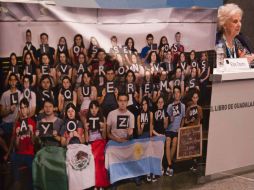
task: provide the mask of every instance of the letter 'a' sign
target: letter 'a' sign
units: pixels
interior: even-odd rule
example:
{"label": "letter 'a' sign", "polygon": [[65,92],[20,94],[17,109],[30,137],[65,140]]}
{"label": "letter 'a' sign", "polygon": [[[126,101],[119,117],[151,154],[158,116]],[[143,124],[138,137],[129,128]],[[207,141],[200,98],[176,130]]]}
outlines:
{"label": "letter 'a' sign", "polygon": [[180,102],[179,104],[175,104],[172,106],[173,112],[173,116],[175,117],[180,115],[181,113],[181,109]]}
{"label": "letter 'a' sign", "polygon": [[18,93],[17,92],[15,93],[10,94],[10,104],[13,105],[17,105],[18,103]]}
{"label": "letter 'a' sign", "polygon": [[51,137],[53,134],[53,123],[51,122],[40,122],[39,125],[38,129],[39,131],[39,136],[42,137]]}
{"label": "letter 'a' sign", "polygon": [[19,135],[22,135],[20,136],[27,134],[29,130],[28,124],[28,120],[26,119],[22,120],[20,122],[20,130]]}
{"label": "letter 'a' sign", "polygon": [[129,116],[123,115],[118,115],[117,118],[117,129],[127,129],[128,128],[129,120]]}

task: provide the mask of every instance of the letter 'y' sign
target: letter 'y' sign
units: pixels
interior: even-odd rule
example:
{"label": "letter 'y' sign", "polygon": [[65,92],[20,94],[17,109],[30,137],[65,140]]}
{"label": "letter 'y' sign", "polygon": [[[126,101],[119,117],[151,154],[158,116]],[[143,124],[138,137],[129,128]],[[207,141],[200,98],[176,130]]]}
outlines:
{"label": "letter 'y' sign", "polygon": [[39,132],[39,136],[42,137],[48,137],[53,135],[53,123],[51,122],[42,122],[40,123],[39,124],[39,129],[38,127]]}

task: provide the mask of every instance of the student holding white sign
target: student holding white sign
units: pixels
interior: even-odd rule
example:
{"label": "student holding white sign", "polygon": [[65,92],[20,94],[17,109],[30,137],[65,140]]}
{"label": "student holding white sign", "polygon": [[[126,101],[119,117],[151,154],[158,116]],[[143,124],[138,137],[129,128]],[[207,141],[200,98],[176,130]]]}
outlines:
{"label": "student holding white sign", "polygon": [[2,123],[0,124],[0,128],[1,128],[6,138],[7,142],[7,144],[9,144],[11,133],[12,135],[13,124],[15,121],[18,115],[18,110],[19,98],[21,95],[20,91],[16,88],[18,79],[16,75],[13,73],[11,73],[8,79],[9,89],[2,94],[0,102],[0,114],[2,118]]}
{"label": "student holding white sign", "polygon": [[170,88],[173,89],[176,87],[180,87],[181,91],[181,95],[184,96],[185,92],[184,91],[185,89],[184,88],[185,84],[184,79],[184,75],[183,71],[181,67],[177,67],[175,70],[175,72],[170,82]]}
{"label": "student holding white sign", "polygon": [[149,67],[147,68],[150,68],[153,79],[153,82],[158,83],[159,81],[159,75],[163,69],[160,66],[160,60],[159,56],[156,51],[151,51],[153,52],[150,52],[148,56],[147,61],[149,63]]}
{"label": "student holding white sign", "polygon": [[6,87],[8,87],[8,80],[11,73],[14,73],[17,77],[18,80],[16,81],[20,82],[20,73],[19,68],[17,64],[17,57],[16,52],[15,54],[14,52],[10,54],[9,62],[10,61],[9,67],[7,73],[7,74],[4,85]]}
{"label": "student holding white sign", "polygon": [[85,140],[84,135],[84,129],[82,123],[77,119],[77,115],[76,106],[72,103],[68,103],[65,108],[65,112],[64,116],[65,120],[64,119],[64,124],[61,128],[60,132],[61,138],[61,145],[63,146],[67,146],[72,139],[73,137],[77,137],[79,139],[79,143],[77,142],[78,144],[80,143],[84,143]]}
{"label": "student holding white sign", "polygon": [[112,67],[107,67],[106,72],[106,81],[103,87],[103,89],[101,95],[98,100],[99,100],[99,104],[100,103],[103,110],[104,116],[107,117],[109,112],[117,108],[117,101],[118,91],[115,80],[115,75],[114,68]]}
{"label": "student holding white sign", "polygon": [[172,97],[172,90],[170,86],[170,81],[169,83],[167,72],[163,70],[160,75],[160,79],[158,84],[157,85],[157,93],[154,93],[154,95],[153,99],[156,100],[156,101],[153,101],[156,103],[158,99],[159,97],[163,97],[166,105],[168,105],[168,104]]}
{"label": "student holding white sign", "polygon": [[184,52],[184,46],[182,44],[181,40],[182,34],[180,32],[176,32],[175,35],[175,44],[174,42],[171,48],[172,51],[174,56],[174,60],[177,62],[179,59],[179,57],[180,53]]}
{"label": "student holding white sign", "polygon": [[39,48],[37,49],[36,54],[36,56],[39,63],[41,58],[42,58],[42,54],[47,54],[49,57],[49,62],[50,66],[53,66],[54,64],[54,58],[55,50],[54,48],[49,46],[48,41],[48,34],[46,33],[41,33],[40,35],[40,39],[41,43]]}
{"label": "student holding white sign", "polygon": [[185,125],[187,126],[200,125],[203,118],[203,114],[202,107],[198,105],[199,95],[199,91],[195,90],[192,90],[191,93],[191,101],[187,104],[189,104],[187,110],[186,109]]}
{"label": "student holding white sign", "polygon": [[[167,127],[168,127],[168,119],[167,108],[165,103],[164,98],[163,96],[160,96],[157,101],[155,107],[154,111],[153,112],[153,118],[154,126],[153,135],[158,136],[165,136],[165,132]],[[161,172],[166,174],[164,175],[169,175],[169,170],[165,170],[165,169],[167,166],[167,161],[163,159],[162,166],[163,172]],[[166,153],[164,151],[164,158]]]}
{"label": "student holding white sign", "polygon": [[80,53],[78,56],[76,64],[74,65],[73,66],[72,81],[74,85],[75,83],[75,88],[78,88],[80,85],[82,80],[82,76],[84,72],[88,70],[87,59],[85,54],[84,53]]}
{"label": "student holding white sign", "polygon": [[[129,97],[127,94],[119,94],[117,98],[118,108],[112,111],[108,114],[107,121],[107,136],[110,140],[115,141],[119,143],[121,143],[129,141],[133,136],[133,130],[135,125],[135,121],[134,116],[131,112],[127,110],[127,106]],[[116,189],[116,184],[112,184],[112,189]],[[139,183],[139,178],[134,179]]]}
{"label": "student holding white sign", "polygon": [[110,58],[104,49],[100,48],[100,50],[99,48],[95,57],[94,63],[92,65],[92,71],[94,78],[96,82],[97,88],[98,86],[102,87],[105,83],[105,71],[107,67],[113,67],[112,61],[108,58]]}
{"label": "student holding white sign", "polygon": [[[153,120],[153,112],[149,110],[149,100],[147,96],[146,96],[142,99],[141,104],[141,109],[140,114],[139,114],[137,119],[138,133],[139,137],[137,138],[148,138],[152,137],[154,129]],[[153,182],[157,181],[155,175],[151,174],[147,174],[146,177],[147,182]]]}
{"label": "student holding white sign", "polygon": [[36,58],[36,49],[34,45],[32,43],[32,33],[30,29],[27,29],[26,32],[26,43],[23,49],[23,51],[22,56],[24,61],[24,55],[29,52],[31,55],[31,59],[32,57],[33,62],[37,63],[35,56]]}
{"label": "student holding white sign", "polygon": [[[24,165],[28,167],[30,181],[32,181],[32,165],[34,154],[34,135],[36,127],[35,121],[29,117],[29,101],[25,98],[23,98],[20,102],[20,115],[19,120],[15,123],[15,127],[13,130],[13,139],[15,143],[15,152],[12,153],[11,157],[12,169],[14,176],[14,182],[20,180],[20,173],[19,168]],[[32,189],[32,183],[30,183],[30,188],[28,189]]]}
{"label": "student holding white sign", "polygon": [[191,75],[187,77],[186,82],[186,86],[185,91],[187,96],[188,94],[191,89],[195,89],[199,91],[200,89],[199,84],[198,71],[196,67],[192,67],[191,70]]}
{"label": "student holding white sign", "polygon": [[98,101],[94,100],[90,102],[88,112],[85,121],[85,134],[86,142],[93,142],[97,140],[106,139],[106,119],[103,115],[100,109],[100,107]]}
{"label": "student holding white sign", "polygon": [[129,66],[132,64],[131,58],[132,54],[138,55],[138,52],[136,48],[135,47],[135,43],[133,38],[132,37],[128,37],[125,42],[124,53],[126,61]]}
{"label": "student holding white sign", "polygon": [[56,82],[56,71],[54,67],[52,66],[54,65],[50,65],[50,58],[48,54],[44,53],[41,56],[40,61],[40,65],[37,67],[36,72],[38,79],[39,82],[41,78],[44,75],[49,75],[50,77],[51,82],[54,88],[57,83]]}
{"label": "student holding white sign", "polygon": [[95,57],[97,53],[99,48],[101,48],[99,43],[96,38],[92,36],[90,39],[90,42],[88,50],[88,64],[90,64],[93,60]]}
{"label": "student holding white sign", "polygon": [[134,114],[138,112],[138,104],[140,101],[139,91],[139,87],[136,83],[136,77],[133,71],[132,70],[128,70],[125,75],[124,93],[128,94],[129,98],[128,105],[128,110],[129,110]]}
{"label": "student holding white sign", "polygon": [[211,66],[209,65],[208,54],[207,52],[203,52],[201,53],[200,70],[199,80],[200,86],[200,101],[203,106],[205,102],[206,99],[207,101],[208,92],[208,90],[207,86],[209,81],[209,77],[211,72]]}
{"label": "student holding white sign", "polygon": [[121,53],[121,49],[118,44],[118,40],[116,36],[112,36],[110,39],[111,41],[111,45],[112,45],[110,49],[109,48],[109,53],[112,58],[112,59],[116,59],[118,53],[119,54]]}
{"label": "student holding white sign", "polygon": [[[149,70],[145,70],[145,74],[141,85],[140,95],[140,99],[141,98],[145,96],[149,97],[152,101],[154,90],[154,86],[152,78],[151,71]],[[149,106],[151,106],[150,104],[149,102]]]}
{"label": "student holding white sign", "polygon": [[151,34],[148,34],[146,37],[147,44],[146,46],[142,48],[140,55],[142,60],[142,63],[148,63],[147,60],[148,56],[152,50],[152,46],[154,38],[155,37]]}
{"label": "student holding white sign", "polygon": [[60,132],[61,127],[63,124],[63,120],[55,116],[54,109],[54,105],[52,100],[50,99],[46,99],[44,102],[43,108],[45,116],[37,123],[36,132],[36,136],[40,138],[41,141],[43,146],[60,146],[61,137]]}
{"label": "student holding white sign", "polygon": [[132,138],[134,126],[134,120],[135,122],[134,116],[131,112],[127,110],[128,96],[125,94],[119,94],[117,100],[118,104],[118,108],[110,112],[107,118],[107,135],[109,139],[120,143],[125,142]]}
{"label": "student holding white sign", "polygon": [[190,62],[189,63],[191,68],[195,67],[196,68],[198,72],[198,77],[200,73],[200,70],[199,65],[200,65],[198,60],[196,56],[196,51],[195,50],[191,50],[189,57],[190,57]]}
{"label": "student holding white sign", "polygon": [[137,120],[138,132],[139,138],[145,138],[152,137],[153,133],[153,128],[154,130],[153,123],[153,113],[154,112],[150,111],[149,104],[149,100],[147,96],[146,96],[142,99],[141,103],[140,114],[138,116]]}
{"label": "student holding white sign", "polygon": [[78,99],[78,104],[81,105],[79,115],[84,126],[85,124],[85,118],[89,109],[89,105],[92,100],[96,100],[97,98],[97,88],[93,85],[92,80],[92,75],[90,72],[86,71],[85,71],[82,76],[82,80],[81,85],[78,89],[77,91]]}
{"label": "student holding white sign", "polygon": [[68,47],[66,38],[62,36],[61,38],[60,36],[57,46],[55,56],[55,63],[61,62],[60,61],[60,53],[64,53],[66,56],[66,58],[67,62],[71,62],[70,57],[70,53]]}
{"label": "student holding white sign", "polygon": [[106,131],[107,133],[106,124],[106,119],[101,112],[99,103],[95,100],[91,101],[91,102],[89,106],[89,110],[86,118],[85,125],[85,138],[87,143],[91,144],[91,148],[94,156],[95,166],[95,189],[100,189],[100,190],[109,185],[107,169],[106,171],[105,166],[105,156],[104,156],[106,144],[107,144],[106,137]]}
{"label": "student holding white sign", "polygon": [[[195,90],[192,90],[191,93],[191,100],[192,101],[188,102],[188,107],[186,111],[185,124],[185,126],[194,126],[202,124],[203,114],[202,107],[198,105],[199,95],[199,91]],[[197,170],[198,162],[197,164],[197,159],[193,159],[193,164],[190,170],[194,172]]]}
{"label": "student holding white sign", "polygon": [[82,53],[86,56],[86,60],[87,58],[87,49],[86,49],[84,44],[83,37],[81,34],[77,34],[74,36],[73,45],[70,50],[70,57],[73,64],[76,65],[78,61],[79,54]]}
{"label": "student holding white sign", "polygon": [[71,80],[68,76],[64,76],[62,82],[62,87],[59,92],[58,97],[58,106],[59,112],[63,112],[65,110],[65,106],[70,102],[71,102],[75,105],[77,105],[77,95],[76,91],[73,90],[71,84]]}
{"label": "student holding white sign", "polygon": [[[176,151],[177,146],[178,132],[179,128],[183,126],[184,122],[185,112],[185,106],[181,101],[181,89],[178,87],[174,87],[173,94],[174,92],[174,102],[168,105],[167,111],[169,118],[170,123],[169,124],[168,128],[166,130],[166,157],[168,162],[168,166],[167,171],[169,174],[169,176],[173,176],[173,169],[172,164],[173,166],[173,161]],[[172,142],[172,146],[171,148],[171,144]]]}
{"label": "student holding white sign", "polygon": [[190,74],[190,66],[187,62],[186,57],[184,52],[181,52],[179,56],[179,60],[177,64],[177,67],[181,67],[181,70],[182,68],[184,74],[184,78],[188,77]]}
{"label": "student holding white sign", "polygon": [[[44,111],[43,107],[45,99],[50,99],[54,100],[54,95],[52,89],[52,82],[49,75],[43,75],[39,83],[41,84],[38,87],[36,94],[36,101],[37,99],[36,106],[36,113],[39,118],[43,115]],[[58,110],[57,106],[56,108],[55,106],[55,110]]]}
{"label": "student holding white sign", "polygon": [[34,87],[35,87],[36,83],[36,67],[35,63],[32,58],[32,54],[29,52],[25,53],[25,54],[23,58],[23,73],[22,71],[23,76],[26,75],[28,75],[32,77],[31,86]]}
{"label": "student holding white sign", "polygon": [[129,70],[131,70],[135,73],[137,85],[138,84],[140,85],[144,76],[145,70],[142,64],[141,63],[139,56],[135,54],[132,54],[131,57],[131,67],[130,65]]}
{"label": "student holding white sign", "polygon": [[172,73],[173,75],[173,71],[175,68],[175,63],[174,65],[173,55],[172,51],[167,51],[169,52],[164,52],[164,53],[161,59],[160,67],[161,67],[168,73],[168,77],[171,78]]}
{"label": "student holding white sign", "polygon": [[164,56],[164,54],[168,52],[169,51],[171,51],[171,48],[169,46],[168,40],[166,36],[162,36],[160,39],[160,42],[158,48],[160,59],[162,60]]}
{"label": "student holding white sign", "polygon": [[57,84],[60,85],[64,76],[68,76],[71,80],[72,76],[72,67],[70,62],[68,58],[67,59],[67,54],[64,52],[60,52],[59,54],[59,58],[57,62],[56,71]]}
{"label": "student holding white sign", "polygon": [[33,92],[31,86],[32,80],[31,75],[25,75],[23,78],[23,88],[20,99],[26,98],[29,102],[29,117],[33,117],[35,115],[36,107],[36,95],[34,91]]}

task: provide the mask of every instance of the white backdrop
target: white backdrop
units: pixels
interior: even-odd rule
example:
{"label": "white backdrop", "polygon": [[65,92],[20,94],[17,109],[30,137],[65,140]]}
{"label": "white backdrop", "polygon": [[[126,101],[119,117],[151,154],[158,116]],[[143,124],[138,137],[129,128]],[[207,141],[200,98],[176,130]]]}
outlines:
{"label": "white backdrop", "polygon": [[56,47],[58,40],[61,36],[65,36],[68,42],[68,46],[71,47],[73,43],[73,38],[75,34],[80,33],[84,36],[86,48],[88,46],[90,37],[92,36],[96,37],[102,47],[109,51],[110,45],[110,37],[115,34],[118,38],[119,44],[124,44],[127,37],[133,37],[135,41],[135,46],[138,51],[147,44],[145,38],[148,33],[152,33],[155,37],[155,43],[159,43],[160,37],[164,35],[167,36],[170,44],[174,43],[174,34],[179,30],[182,34],[182,41],[187,51],[194,49],[197,51],[214,49],[215,36],[216,30],[216,10],[212,9],[174,9],[170,8],[158,9],[130,10],[114,10],[71,8],[67,8],[47,5],[27,4],[22,5],[13,3],[6,3],[2,5],[8,10],[12,10],[12,14],[2,14],[0,18],[0,25],[1,29],[0,38],[0,56],[9,56],[10,52],[15,52],[20,56],[25,42],[25,32],[27,28],[31,29],[33,36],[32,42],[37,48],[39,45],[39,34],[45,32],[49,34],[49,42],[50,46]]}

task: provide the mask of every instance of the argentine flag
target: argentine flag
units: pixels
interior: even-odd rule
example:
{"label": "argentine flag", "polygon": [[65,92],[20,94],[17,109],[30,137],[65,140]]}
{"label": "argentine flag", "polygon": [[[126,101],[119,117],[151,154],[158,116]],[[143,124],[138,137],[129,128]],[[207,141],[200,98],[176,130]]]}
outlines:
{"label": "argentine flag", "polygon": [[106,148],[105,153],[105,168],[109,171],[110,175],[110,182],[111,184],[117,181],[124,179],[136,177],[143,175],[149,174],[151,173],[155,175],[162,175],[161,168],[162,170],[162,159],[164,152],[164,148],[165,136],[157,136],[151,138],[137,139],[131,140],[123,143],[119,143],[114,141],[109,141]]}

